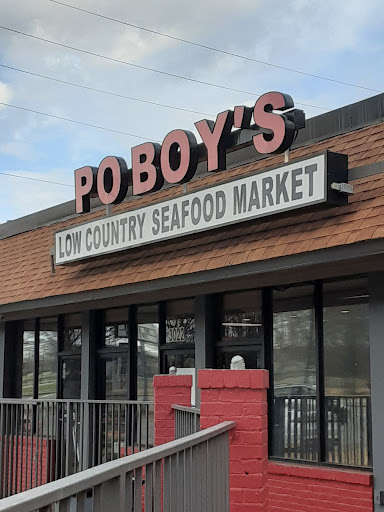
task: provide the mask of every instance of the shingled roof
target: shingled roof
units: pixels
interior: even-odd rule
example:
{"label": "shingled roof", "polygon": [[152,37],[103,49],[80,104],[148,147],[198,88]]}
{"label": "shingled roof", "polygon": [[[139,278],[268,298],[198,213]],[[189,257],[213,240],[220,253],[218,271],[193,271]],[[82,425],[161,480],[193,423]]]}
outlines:
{"label": "shingled roof", "polygon": [[[54,241],[54,231],[105,215],[103,210],[59,222],[8,238],[0,241],[0,304],[4,304],[43,298],[89,290],[96,290],[225,267],[350,244],[365,240],[384,238],[384,173],[352,181],[355,191],[347,206],[323,209],[309,212],[297,211],[287,215],[258,220],[207,232],[203,234],[147,246],[73,265],[57,267],[55,274],[51,272],[50,251]],[[384,160],[384,122],[291,151],[291,160],[314,154],[328,149],[349,155],[349,169]],[[223,172],[209,175],[188,184],[188,192],[282,164],[280,155]],[[114,207],[113,212],[120,212],[179,195],[183,191],[179,185]]]}

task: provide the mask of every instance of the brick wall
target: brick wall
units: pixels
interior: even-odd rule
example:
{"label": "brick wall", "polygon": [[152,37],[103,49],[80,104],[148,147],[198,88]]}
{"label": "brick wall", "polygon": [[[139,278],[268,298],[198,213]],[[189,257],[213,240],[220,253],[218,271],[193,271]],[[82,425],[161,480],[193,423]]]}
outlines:
{"label": "brick wall", "polygon": [[[373,476],[368,472],[329,468],[291,463],[281,463],[268,461],[268,434],[267,405],[268,372],[264,370],[200,370],[198,377],[198,383],[201,390],[201,427],[206,428],[224,421],[236,421],[236,427],[230,434],[230,445],[229,449],[230,461],[230,494],[231,512],[373,512]],[[190,376],[156,376],[154,381],[155,385],[155,433],[156,445],[174,439],[174,415],[171,404],[190,405],[190,389],[192,381]]]}
{"label": "brick wall", "polygon": [[175,433],[174,412],[171,405],[191,406],[191,399],[192,375],[156,375],[154,378],[154,400],[155,404],[154,409],[155,441],[155,446],[171,441],[175,439]]}
{"label": "brick wall", "polygon": [[3,458],[1,462],[2,468],[3,480],[2,484],[5,494],[20,492],[46,483],[52,480],[55,462],[55,445],[53,441],[39,440],[18,436],[8,437],[4,445]]}
{"label": "brick wall", "polygon": [[315,467],[295,464],[279,463],[270,462],[268,466],[269,506],[269,512],[369,512],[373,511],[372,482],[372,477],[371,473],[347,470]]}
{"label": "brick wall", "polygon": [[198,377],[198,383],[201,390],[201,427],[206,428],[227,420],[236,422],[236,427],[230,434],[229,456],[230,460],[229,474],[230,478],[230,498],[231,512],[267,512],[268,477],[267,473],[268,455],[268,434],[267,405],[268,371],[261,371],[246,370],[237,371],[229,370],[200,370]]}

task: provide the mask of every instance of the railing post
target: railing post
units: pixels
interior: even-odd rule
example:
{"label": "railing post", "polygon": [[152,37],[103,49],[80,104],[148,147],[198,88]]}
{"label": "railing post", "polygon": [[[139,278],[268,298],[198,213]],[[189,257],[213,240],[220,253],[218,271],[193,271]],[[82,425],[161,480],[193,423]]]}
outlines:
{"label": "railing post", "polygon": [[174,412],[172,408],[173,404],[185,406],[191,406],[191,399],[192,375],[156,375],[154,378],[155,412],[154,411],[155,427],[155,446],[175,440]]}
{"label": "railing post", "polygon": [[254,510],[266,512],[268,504],[267,486],[268,444],[267,391],[269,384],[269,378],[267,370],[200,370],[198,374],[198,381],[201,392],[200,420],[202,429],[210,427],[224,421],[236,421],[236,427],[230,434],[229,458],[230,462],[229,470],[230,500],[231,510],[242,512]]}

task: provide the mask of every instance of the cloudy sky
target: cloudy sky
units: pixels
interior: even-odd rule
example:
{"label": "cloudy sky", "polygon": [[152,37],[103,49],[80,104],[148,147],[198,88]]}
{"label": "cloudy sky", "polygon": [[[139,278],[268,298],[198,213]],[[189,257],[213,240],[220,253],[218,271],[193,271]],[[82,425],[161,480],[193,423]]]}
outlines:
{"label": "cloudy sky", "polygon": [[[190,2],[171,0],[142,0],[138,2],[123,0],[63,0],[65,3],[131,24],[280,66],[304,72],[297,73],[216,52],[72,9],[51,0],[0,0],[0,209],[0,223],[74,198],[73,170],[84,165],[98,165],[103,157],[110,154],[123,157],[129,162],[130,148],[146,140],[160,140],[174,128],[193,129],[193,122],[239,104],[253,104],[259,93],[275,90],[290,93],[295,102],[314,106],[301,107],[310,117],[376,94],[383,89],[382,57],[384,53],[384,9],[382,0],[349,1],[321,0],[197,0]],[[135,135],[144,139],[64,121],[4,105],[4,103]],[[14,32],[14,30],[128,63],[121,63],[49,43]],[[167,73],[227,87],[223,89],[138,68],[133,65],[155,69]],[[31,75],[27,72],[109,92],[114,95],[84,89]],[[176,107],[172,109],[124,98],[118,95]],[[309,76],[304,73],[361,86],[355,87]]]}

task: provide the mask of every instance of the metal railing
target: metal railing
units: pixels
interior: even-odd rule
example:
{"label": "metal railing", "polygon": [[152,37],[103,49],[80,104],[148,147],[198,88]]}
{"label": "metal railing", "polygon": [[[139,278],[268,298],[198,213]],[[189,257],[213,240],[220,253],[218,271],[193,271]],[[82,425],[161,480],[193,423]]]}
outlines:
{"label": "metal railing", "polygon": [[225,422],[189,436],[122,459],[106,463],[97,467],[63,479],[0,501],[0,512],[51,512],[55,510],[77,512],[169,512],[173,511],[194,512],[229,512],[229,430],[235,426],[235,422]]}
{"label": "metal railing", "polygon": [[153,446],[153,406],[152,402],[118,401],[44,400],[19,400],[1,399],[0,404],[0,497],[3,498],[98,465],[148,448]]}
{"label": "metal railing", "polygon": [[[369,396],[326,396],[325,401],[325,448],[326,462],[351,466],[370,467],[372,463],[371,440],[371,404]],[[279,396],[274,399],[273,455],[280,457],[312,461],[317,461],[318,451],[317,401],[315,396]]]}
{"label": "metal railing", "polygon": [[176,405],[172,405],[172,409],[174,410],[175,420],[175,439],[179,439],[190,434],[200,431],[200,409],[192,407],[188,407]]}

